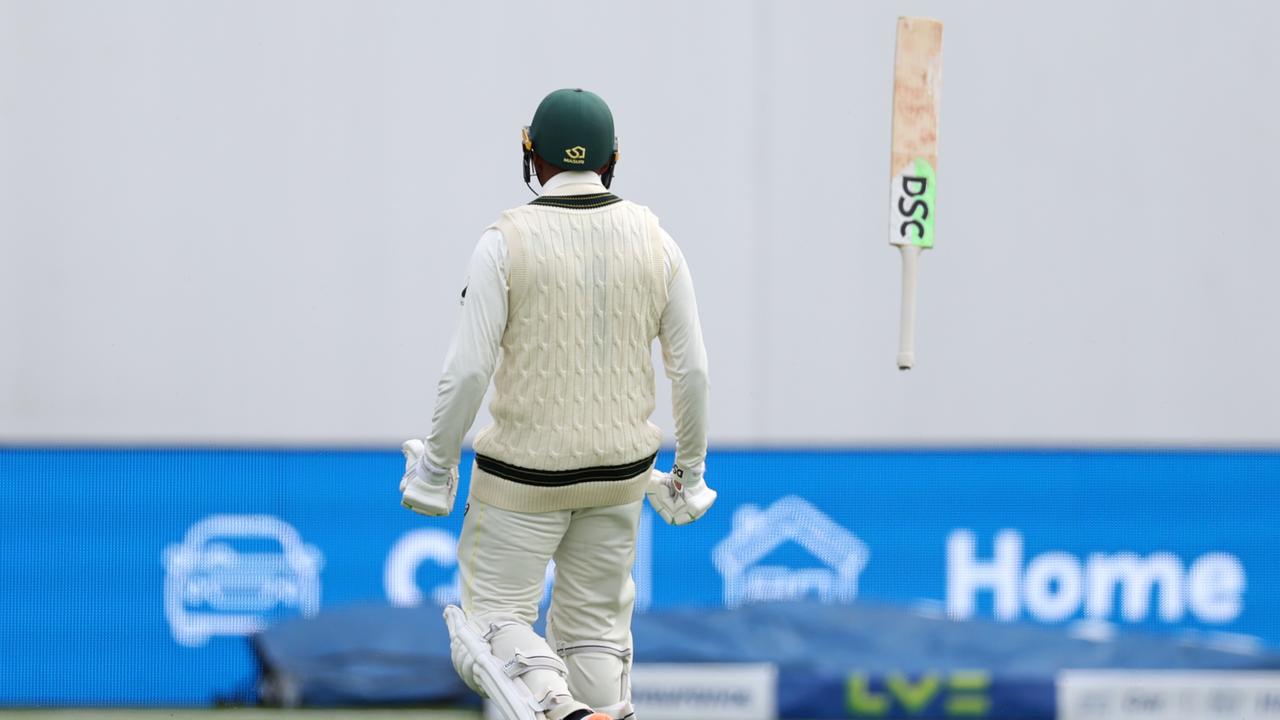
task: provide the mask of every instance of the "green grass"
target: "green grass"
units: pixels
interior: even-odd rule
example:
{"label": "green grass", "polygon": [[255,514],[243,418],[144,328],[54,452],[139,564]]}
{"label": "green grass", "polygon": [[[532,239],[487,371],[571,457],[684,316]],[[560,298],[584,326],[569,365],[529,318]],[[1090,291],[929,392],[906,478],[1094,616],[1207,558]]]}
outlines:
{"label": "green grass", "polygon": [[74,709],[48,709],[0,710],[0,720],[132,720],[136,718],[143,720],[411,720],[483,720],[480,712],[435,709],[383,710],[354,709],[350,710],[290,710],[268,709],[113,709],[78,708]]}
{"label": "green grass", "polygon": [[213,709],[186,708],[174,709],[89,708],[72,708],[68,709],[44,709],[0,710],[0,720],[390,720],[482,720],[482,714],[476,711],[429,709],[385,709],[287,710],[260,708]]}

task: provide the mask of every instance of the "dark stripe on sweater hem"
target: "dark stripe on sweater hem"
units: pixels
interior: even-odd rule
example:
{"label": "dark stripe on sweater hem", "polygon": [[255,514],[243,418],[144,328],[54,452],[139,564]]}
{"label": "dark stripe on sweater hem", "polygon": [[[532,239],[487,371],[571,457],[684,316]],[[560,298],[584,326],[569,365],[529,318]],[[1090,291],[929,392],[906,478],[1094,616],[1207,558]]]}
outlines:
{"label": "dark stripe on sweater hem", "polygon": [[639,475],[652,466],[656,458],[656,453],[634,462],[622,465],[596,467],[558,471],[537,470],[515,466],[481,454],[475,455],[478,468],[491,475],[510,481],[522,484],[549,487],[557,487],[589,482],[614,481],[628,480]]}
{"label": "dark stripe on sweater hem", "polygon": [[572,209],[590,209],[608,206],[620,202],[621,198],[608,192],[582,195],[558,196],[540,196],[529,203],[533,205],[547,206]]}

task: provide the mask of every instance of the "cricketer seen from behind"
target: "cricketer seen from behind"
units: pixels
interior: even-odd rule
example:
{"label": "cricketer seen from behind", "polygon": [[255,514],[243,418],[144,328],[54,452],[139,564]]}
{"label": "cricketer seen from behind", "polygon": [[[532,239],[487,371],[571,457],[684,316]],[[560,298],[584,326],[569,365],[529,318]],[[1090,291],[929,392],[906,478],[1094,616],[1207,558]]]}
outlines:
{"label": "cricketer seen from behind", "polygon": [[[631,573],[643,497],[669,524],[682,525],[700,518],[717,496],[704,482],[708,400],[707,363],[690,273],[680,250],[650,210],[609,192],[618,156],[612,113],[601,97],[580,89],[563,89],[546,96],[522,136],[525,182],[535,173],[543,192],[532,203],[505,212],[484,232],[470,262],[460,323],[445,361],[429,437],[405,442],[406,469],[401,485],[404,506],[426,515],[448,515],[454,503],[462,442],[494,377],[493,422],[474,438],[475,460],[458,551],[461,606],[445,609],[454,666],[468,686],[490,699],[504,720],[620,720],[634,717],[629,680],[632,652],[630,628],[635,591]],[[653,470],[663,432],[649,420],[656,403],[651,347],[659,338],[666,372],[671,381],[677,445],[675,465],[669,474]],[[555,581],[544,638],[533,631],[549,560],[555,559]]]}

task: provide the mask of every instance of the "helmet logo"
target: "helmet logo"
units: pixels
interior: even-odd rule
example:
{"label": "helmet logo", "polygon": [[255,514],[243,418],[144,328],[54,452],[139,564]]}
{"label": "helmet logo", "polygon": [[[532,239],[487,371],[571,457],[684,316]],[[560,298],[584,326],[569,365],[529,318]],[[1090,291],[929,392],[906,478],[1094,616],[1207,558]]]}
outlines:
{"label": "helmet logo", "polygon": [[571,164],[585,164],[586,148],[582,146],[575,146],[565,149],[565,153],[564,162]]}

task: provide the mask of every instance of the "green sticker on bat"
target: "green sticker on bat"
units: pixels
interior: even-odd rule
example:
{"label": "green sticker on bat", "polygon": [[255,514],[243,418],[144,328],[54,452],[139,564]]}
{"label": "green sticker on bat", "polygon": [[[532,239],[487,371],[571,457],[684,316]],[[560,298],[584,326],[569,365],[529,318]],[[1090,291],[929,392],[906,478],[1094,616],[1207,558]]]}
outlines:
{"label": "green sticker on bat", "polygon": [[915,159],[909,171],[894,177],[891,243],[898,245],[915,245],[922,248],[932,248],[934,243],[934,233],[936,181],[933,167],[925,159]]}

